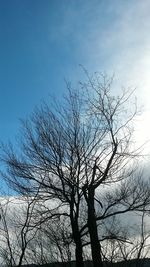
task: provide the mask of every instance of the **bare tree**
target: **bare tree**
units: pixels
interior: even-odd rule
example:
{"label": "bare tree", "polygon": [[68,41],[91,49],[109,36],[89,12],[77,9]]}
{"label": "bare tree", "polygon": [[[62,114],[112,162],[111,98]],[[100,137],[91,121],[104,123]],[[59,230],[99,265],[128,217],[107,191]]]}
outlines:
{"label": "bare tree", "polygon": [[[110,217],[135,210],[142,211],[143,206],[147,209],[150,203],[149,183],[143,180],[141,175],[134,172],[137,167],[135,163],[139,155],[139,150],[135,149],[132,141],[133,131],[133,120],[137,113],[136,103],[131,102],[132,110],[128,112],[128,108],[127,104],[134,93],[130,90],[124,91],[119,96],[111,95],[112,81],[105,76],[97,74],[90,78],[87,73],[88,83],[80,83],[81,89],[74,91],[68,83],[68,94],[61,104],[56,104],[54,108],[45,104],[39,109],[37,109],[29,120],[23,123],[23,130],[22,141],[20,147],[21,152],[17,155],[11,146],[4,148],[4,154],[3,159],[7,167],[7,173],[3,175],[7,181],[14,189],[23,194],[36,194],[39,188],[38,196],[44,201],[48,199],[56,203],[55,212],[49,209],[46,218],[49,219],[59,216],[65,216],[69,218],[72,231],[72,235],[76,248],[76,265],[82,267],[83,265],[83,253],[84,239],[87,235],[87,243],[91,244],[91,251],[94,267],[102,267],[102,250],[100,232],[103,233],[98,224]],[[87,209],[86,222],[81,221],[81,205],[83,198],[86,203]]]}
{"label": "bare tree", "polygon": [[14,247],[12,244],[12,239],[10,235],[10,229],[9,220],[7,214],[7,212],[9,200],[8,198],[3,205],[1,202],[0,206],[1,222],[0,232],[1,234],[1,242],[0,253],[0,257],[7,266],[11,266],[15,265],[15,259],[13,251],[14,251]]}
{"label": "bare tree", "polygon": [[74,245],[72,241],[71,231],[70,226],[66,220],[62,219],[64,220],[54,220],[53,225],[51,222],[47,222],[49,223],[43,227],[42,227],[41,231],[49,240],[51,244],[58,252],[57,262],[58,261],[62,260],[60,261],[65,264],[64,265],[65,267],[66,262],[70,262],[72,258],[73,259],[74,259],[73,250],[72,252],[72,247],[74,247]]}
{"label": "bare tree", "polygon": [[41,265],[50,263],[51,262],[62,262],[63,265],[66,266],[66,262],[71,262],[71,260],[75,260],[74,249],[74,243],[72,242],[71,231],[70,225],[66,221],[66,219],[60,220],[57,218],[46,221],[38,226],[38,230],[36,235],[35,237],[29,245],[26,254],[28,259],[35,264]]}
{"label": "bare tree", "polygon": [[130,259],[131,257],[136,259],[136,263],[135,265],[136,267],[140,267],[144,266],[144,259],[145,261],[146,257],[149,257],[149,253],[150,243],[149,244],[150,238],[150,230],[148,220],[149,222],[149,212],[145,211],[144,207],[143,210],[140,215],[138,212],[137,217],[137,223],[134,224],[132,232],[133,232],[134,237],[132,237],[132,246],[130,249]]}
{"label": "bare tree", "polygon": [[[81,120],[80,108],[81,100],[76,94],[69,91],[69,97],[65,102],[64,106],[60,108],[55,107],[53,112],[49,106],[45,105],[39,110],[36,110],[30,122],[26,122],[22,125],[25,131],[25,137],[22,143],[22,150],[24,155],[17,157],[11,147],[5,147],[5,161],[8,168],[8,172],[5,176],[6,180],[12,185],[15,190],[24,194],[37,194],[37,190],[39,190],[38,194],[42,199],[44,203],[47,199],[52,200],[56,203],[56,207],[55,212],[49,210],[49,216],[46,212],[46,219],[50,219],[59,216],[67,216],[70,220],[72,231],[72,236],[76,246],[76,264],[81,267],[83,266],[82,243],[79,225],[80,202],[83,194],[80,188],[82,166],[81,155],[85,137],[84,134],[84,126]],[[59,214],[56,210],[59,206]],[[43,222],[46,221],[44,217]]]}
{"label": "bare tree", "polygon": [[31,223],[35,202],[35,198],[30,199],[25,197],[22,199],[16,197],[12,198],[4,199],[1,201],[0,208],[1,219],[0,226],[0,235],[1,233],[0,242],[0,256],[1,258],[7,266],[16,266],[21,267],[23,262],[29,262],[26,258],[26,252],[28,248],[29,243],[33,240],[36,234],[37,229],[32,227]]}

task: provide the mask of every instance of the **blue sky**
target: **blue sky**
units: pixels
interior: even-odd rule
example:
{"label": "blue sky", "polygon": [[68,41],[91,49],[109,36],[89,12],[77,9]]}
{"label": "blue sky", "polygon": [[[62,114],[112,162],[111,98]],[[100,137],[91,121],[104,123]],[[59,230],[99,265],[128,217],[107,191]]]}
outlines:
{"label": "blue sky", "polygon": [[79,64],[84,65],[90,72],[99,71],[104,71],[111,74],[115,73],[120,80],[120,84],[126,86],[130,85],[138,87],[138,94],[145,100],[143,100],[148,110],[150,77],[149,76],[150,68],[150,1],[130,0],[32,0],[0,0],[0,141],[14,140],[18,132],[20,118],[25,118],[33,111],[34,107],[40,105],[42,99],[48,100],[49,96],[54,93],[59,98],[65,89],[64,79],[71,81],[76,82],[84,76]]}

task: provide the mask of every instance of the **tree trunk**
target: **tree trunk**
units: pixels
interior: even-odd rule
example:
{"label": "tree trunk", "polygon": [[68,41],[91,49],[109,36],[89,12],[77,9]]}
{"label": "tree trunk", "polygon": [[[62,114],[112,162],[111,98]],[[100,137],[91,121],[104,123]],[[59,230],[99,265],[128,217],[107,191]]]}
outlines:
{"label": "tree trunk", "polygon": [[95,214],[94,201],[94,191],[93,189],[89,189],[88,194],[88,226],[90,238],[91,244],[91,250],[93,263],[93,267],[103,267],[103,264],[101,256],[101,248],[98,236],[97,226]]}
{"label": "tree trunk", "polygon": [[76,267],[84,267],[83,255],[81,254],[83,254],[82,251],[82,245],[81,236],[79,231],[78,222],[78,221],[74,219],[76,218],[73,218],[71,219],[72,229],[73,237],[76,247],[75,253],[76,259]]}
{"label": "tree trunk", "polygon": [[22,252],[20,257],[19,262],[17,266],[17,267],[21,267],[22,265],[23,258],[25,253],[25,248],[26,247],[22,248]]}
{"label": "tree trunk", "polygon": [[82,246],[81,241],[79,238],[78,241],[76,243],[76,267],[84,267],[83,257],[82,252]]}

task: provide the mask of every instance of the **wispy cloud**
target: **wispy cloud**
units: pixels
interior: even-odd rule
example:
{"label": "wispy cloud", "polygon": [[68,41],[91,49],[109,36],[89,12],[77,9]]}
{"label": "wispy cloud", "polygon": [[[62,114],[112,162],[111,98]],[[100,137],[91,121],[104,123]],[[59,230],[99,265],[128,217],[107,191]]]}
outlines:
{"label": "wispy cloud", "polygon": [[[140,106],[142,103],[144,107],[144,112],[138,123],[136,125],[136,137],[140,143],[148,139],[148,134],[150,131],[149,121],[150,113],[150,105],[149,103],[150,95],[150,18],[149,14],[150,8],[150,1],[146,0],[146,1],[135,0],[131,1],[121,1],[90,1],[82,2],[78,7],[72,0],[71,4],[63,14],[64,18],[62,22],[62,26],[59,28],[61,33],[58,38],[64,38],[67,36],[68,43],[65,44],[73,48],[72,52],[75,56],[76,62],[81,63],[90,71],[104,71],[109,74],[115,73],[116,78],[119,79],[120,87],[123,86],[127,87],[129,86],[137,88],[136,92]],[[65,72],[74,79],[76,79],[76,72],[73,68]]]}

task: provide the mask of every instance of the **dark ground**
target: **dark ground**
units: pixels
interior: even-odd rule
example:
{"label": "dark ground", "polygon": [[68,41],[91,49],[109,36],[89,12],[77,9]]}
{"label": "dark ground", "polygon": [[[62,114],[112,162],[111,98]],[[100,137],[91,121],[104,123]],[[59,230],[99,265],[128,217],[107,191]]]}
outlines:
{"label": "dark ground", "polygon": [[[58,263],[58,262],[56,263],[52,263],[41,265],[37,265],[33,264],[29,265],[25,265],[22,267],[75,267],[75,262]],[[105,262],[104,265],[104,267],[137,267],[137,261],[135,260],[129,260],[131,261],[126,261],[115,263],[112,264],[112,263]],[[143,259],[139,261],[139,263],[138,267],[150,267],[150,259]],[[91,261],[86,261],[85,263],[85,267],[93,267],[93,265]]]}

